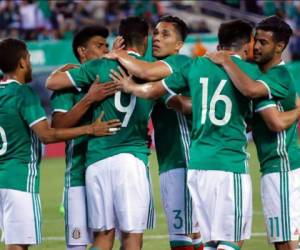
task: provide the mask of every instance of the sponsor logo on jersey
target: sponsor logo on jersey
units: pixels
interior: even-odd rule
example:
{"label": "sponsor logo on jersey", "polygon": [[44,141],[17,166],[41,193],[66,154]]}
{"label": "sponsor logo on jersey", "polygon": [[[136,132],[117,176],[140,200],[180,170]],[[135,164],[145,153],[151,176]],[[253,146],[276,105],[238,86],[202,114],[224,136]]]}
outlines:
{"label": "sponsor logo on jersey", "polygon": [[81,237],[81,233],[79,228],[75,228],[72,233],[72,238],[75,239],[79,239]]}

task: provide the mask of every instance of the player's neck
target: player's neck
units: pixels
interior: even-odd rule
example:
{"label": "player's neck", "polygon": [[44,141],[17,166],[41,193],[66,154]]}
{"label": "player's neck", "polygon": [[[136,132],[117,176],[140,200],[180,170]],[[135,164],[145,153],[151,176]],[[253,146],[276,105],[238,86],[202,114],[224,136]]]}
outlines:
{"label": "player's neck", "polygon": [[262,72],[266,72],[273,67],[278,66],[276,65],[281,64],[279,63],[283,61],[282,60],[281,56],[277,56],[279,57],[274,57],[273,59],[262,65],[260,65],[260,70],[261,68]]}
{"label": "player's neck", "polygon": [[20,83],[23,84],[25,84],[25,77],[22,76],[16,72],[14,72],[5,74],[4,75],[3,79],[6,80],[15,80]]}
{"label": "player's neck", "polygon": [[145,50],[144,46],[130,46],[129,48],[129,45],[126,49],[127,51],[131,51],[136,53],[140,55],[140,56],[144,56],[146,49]]}

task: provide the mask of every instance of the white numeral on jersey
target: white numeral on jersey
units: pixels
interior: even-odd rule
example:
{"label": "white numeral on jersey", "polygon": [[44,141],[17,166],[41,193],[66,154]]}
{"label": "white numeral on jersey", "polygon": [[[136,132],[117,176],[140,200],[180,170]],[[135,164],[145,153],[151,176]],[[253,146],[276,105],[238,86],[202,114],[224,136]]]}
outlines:
{"label": "white numeral on jersey", "polygon": [[133,112],[136,102],[136,96],[132,95],[130,97],[130,102],[128,106],[123,106],[121,103],[121,93],[120,91],[116,93],[115,96],[114,100],[116,109],[121,112],[126,113],[126,114],[123,121],[121,126],[123,127],[127,127],[129,120]]}
{"label": "white numeral on jersey", "polygon": [[0,134],[2,142],[2,148],[0,150],[0,156],[5,154],[7,150],[7,140],[5,132],[3,128],[1,126],[0,128]]}
{"label": "white numeral on jersey", "polygon": [[[225,95],[221,95],[221,91],[222,91],[226,83],[226,80],[221,80],[221,81],[212,97],[209,107],[209,118],[211,122],[215,125],[220,126],[222,126],[228,123],[231,117],[232,103],[229,97]],[[208,95],[208,78],[200,78],[200,82],[203,86],[202,97],[202,109],[201,120],[201,124],[204,124],[206,120],[207,113]],[[215,111],[216,107],[216,105],[218,101],[220,101],[224,102],[225,106],[225,114],[223,118],[221,119],[217,119]]]}

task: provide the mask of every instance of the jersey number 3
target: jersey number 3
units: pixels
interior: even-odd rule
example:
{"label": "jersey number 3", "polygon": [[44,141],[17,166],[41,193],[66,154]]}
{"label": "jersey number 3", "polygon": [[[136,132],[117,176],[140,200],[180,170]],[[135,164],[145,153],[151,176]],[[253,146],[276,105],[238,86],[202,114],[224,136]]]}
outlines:
{"label": "jersey number 3", "polygon": [[[200,78],[200,82],[203,86],[202,95],[202,109],[201,120],[201,124],[204,124],[206,121],[207,112],[209,112],[209,116],[209,118],[213,125],[222,126],[226,125],[229,121],[231,117],[232,105],[232,103],[229,97],[225,95],[222,95],[221,92],[226,84],[226,80],[221,80],[211,99],[209,106],[209,111],[208,110],[208,78]],[[216,116],[216,105],[219,101],[224,103],[225,105],[225,113],[223,118],[219,120]]]}
{"label": "jersey number 3", "polygon": [[2,143],[2,147],[0,149],[0,156],[5,154],[7,150],[7,138],[4,130],[1,126],[0,129],[0,135]]}
{"label": "jersey number 3", "polygon": [[127,127],[130,118],[132,114],[135,107],[136,101],[136,96],[132,95],[130,95],[130,101],[128,105],[127,106],[123,106],[121,102],[121,93],[120,91],[116,93],[115,92],[115,96],[114,100],[116,109],[120,112],[126,113],[121,126],[123,127]]}

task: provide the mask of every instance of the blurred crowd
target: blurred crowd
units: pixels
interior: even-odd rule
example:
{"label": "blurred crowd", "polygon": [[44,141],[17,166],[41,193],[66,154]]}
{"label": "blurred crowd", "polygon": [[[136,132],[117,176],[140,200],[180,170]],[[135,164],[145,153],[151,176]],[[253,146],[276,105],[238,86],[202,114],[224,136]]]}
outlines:
{"label": "blurred crowd", "polygon": [[10,36],[17,37],[27,40],[65,39],[71,36],[74,31],[85,25],[100,23],[106,25],[112,32],[116,32],[120,20],[125,17],[131,15],[143,16],[151,23],[155,22],[163,12],[162,6],[159,1],[139,1],[135,0],[121,1],[108,1],[78,0],[76,1],[70,0],[0,0],[0,37]]}
{"label": "blurred crowd", "polygon": [[[0,0],[0,37],[16,37],[27,40],[67,39],[71,37],[74,31],[85,25],[100,23],[107,26],[113,35],[116,33],[120,20],[128,16],[141,16],[153,24],[165,13],[165,8],[173,5],[175,8],[181,5],[170,1],[146,0],[128,0],[116,1],[82,0]],[[196,27],[192,29],[193,32],[202,31],[208,31],[205,22],[200,22]]]}

